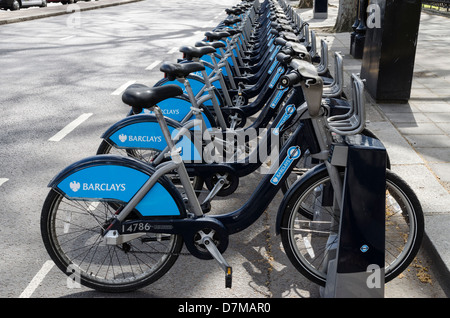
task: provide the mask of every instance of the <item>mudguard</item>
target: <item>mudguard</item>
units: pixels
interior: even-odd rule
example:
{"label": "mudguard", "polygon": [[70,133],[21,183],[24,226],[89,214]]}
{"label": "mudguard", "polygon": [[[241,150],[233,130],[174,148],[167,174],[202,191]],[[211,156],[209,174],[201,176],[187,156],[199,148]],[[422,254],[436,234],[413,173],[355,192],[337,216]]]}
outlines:
{"label": "mudguard", "polygon": [[[113,125],[102,135],[102,138],[119,149],[153,149],[162,151],[166,148],[167,144],[160,127],[155,116],[143,114],[144,115],[135,115],[126,117]],[[182,148],[181,156],[184,161],[197,161],[202,159],[201,153],[202,149],[198,149],[194,143],[193,132],[188,132],[177,142],[176,146]],[[172,137],[176,135],[183,126],[176,121],[166,117],[166,122]]]}
{"label": "mudguard", "polygon": [[[113,155],[98,155],[83,159],[71,165],[63,170],[56,176],[52,180],[48,185],[69,199],[75,199],[89,201],[107,201],[128,202],[138,191],[151,176],[156,171],[152,167],[132,158]],[[164,216],[177,217],[186,217],[186,209],[180,194],[173,184],[165,176],[160,178],[135,208],[144,217]]]}
{"label": "mudguard", "polygon": [[[194,95],[197,96],[205,84],[203,78],[203,77],[194,74],[190,74],[186,77],[192,89]],[[163,78],[153,86],[160,86],[170,84],[176,84],[182,88],[185,95],[188,96],[186,89],[183,83],[181,83],[177,80],[170,81],[168,78]],[[218,101],[219,105],[223,106],[224,105],[222,97],[216,87],[213,90]],[[209,107],[213,105],[211,99],[209,99],[202,104]],[[207,95],[208,93],[206,90],[202,95]]]}
{"label": "mudguard", "polygon": [[311,177],[316,173],[320,172],[327,169],[324,163],[323,163],[316,166],[309,170],[289,188],[282,200],[279,207],[276,221],[276,225],[275,229],[276,231],[276,235],[280,235],[281,226],[281,222],[284,212],[287,207],[287,205],[294,196],[297,195],[297,190]]}
{"label": "mudguard", "polygon": [[[193,114],[191,118],[187,118],[192,106],[190,102],[187,98],[181,97],[172,97],[164,100],[158,103],[158,105],[163,113],[165,117],[170,118],[176,121],[181,123],[184,119],[189,120],[196,118]],[[211,129],[211,127],[216,126],[214,118],[207,108],[203,107],[202,117],[203,117],[207,129]],[[148,109],[143,109],[141,114],[153,114],[153,112]]]}

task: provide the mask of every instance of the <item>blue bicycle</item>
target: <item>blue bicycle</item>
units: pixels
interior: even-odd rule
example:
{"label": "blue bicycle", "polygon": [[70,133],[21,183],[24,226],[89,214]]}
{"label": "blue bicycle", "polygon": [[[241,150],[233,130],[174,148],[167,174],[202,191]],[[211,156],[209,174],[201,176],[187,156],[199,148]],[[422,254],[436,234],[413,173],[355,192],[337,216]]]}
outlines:
{"label": "blue bicycle", "polygon": [[[176,84],[157,87],[130,87],[123,95],[123,101],[135,108],[147,108],[153,111],[169,148],[169,159],[154,167],[127,156],[102,155],[90,157],[75,163],[62,171],[49,183],[50,190],[43,207],[41,219],[41,232],[46,249],[57,266],[64,272],[69,268],[74,269],[83,285],[106,292],[124,292],[144,287],[165,275],[177,259],[184,244],[191,255],[203,259],[215,259],[225,272],[225,287],[231,287],[232,269],[223,255],[228,246],[230,236],[249,227],[261,216],[280,189],[283,183],[307,151],[323,162],[306,173],[286,193],[279,208],[275,229],[282,239],[284,250],[295,267],[308,278],[322,286],[326,280],[326,269],[322,265],[333,242],[338,239],[339,218],[334,212],[342,203],[342,175],[346,165],[334,164],[332,146],[341,143],[340,138],[360,133],[364,128],[364,105],[361,101],[364,83],[356,76],[352,76],[355,95],[354,108],[346,115],[326,117],[329,106],[322,103],[323,81],[309,62],[293,59],[290,63],[291,72],[281,78],[282,85],[302,92],[307,103],[295,106],[301,115],[292,133],[279,152],[278,165],[274,164],[258,185],[251,197],[238,209],[222,215],[205,215],[197,198],[179,148],[175,144],[165,118],[157,104],[165,98],[182,95],[182,90]],[[419,249],[424,231],[423,216],[419,201],[409,186],[391,171],[386,170],[386,248],[385,281],[391,280],[407,267]],[[185,194],[184,198],[165,174],[176,172]],[[374,143],[369,137],[361,137],[363,142]]]}

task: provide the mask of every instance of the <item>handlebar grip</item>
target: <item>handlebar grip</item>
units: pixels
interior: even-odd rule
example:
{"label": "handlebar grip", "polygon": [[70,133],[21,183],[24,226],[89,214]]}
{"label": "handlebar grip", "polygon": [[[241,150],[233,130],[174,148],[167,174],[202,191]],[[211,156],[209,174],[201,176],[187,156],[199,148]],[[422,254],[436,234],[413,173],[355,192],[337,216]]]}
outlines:
{"label": "handlebar grip", "polygon": [[287,42],[287,40],[286,40],[281,37],[276,37],[274,41],[274,44],[278,45],[285,46]]}
{"label": "handlebar grip", "polygon": [[293,86],[297,84],[301,81],[301,75],[294,71],[291,72],[285,75],[281,76],[280,81],[280,85],[285,88],[288,87]]}
{"label": "handlebar grip", "polygon": [[292,57],[291,56],[280,52],[281,53],[278,53],[276,57],[279,62],[285,65],[287,65],[292,59]]}

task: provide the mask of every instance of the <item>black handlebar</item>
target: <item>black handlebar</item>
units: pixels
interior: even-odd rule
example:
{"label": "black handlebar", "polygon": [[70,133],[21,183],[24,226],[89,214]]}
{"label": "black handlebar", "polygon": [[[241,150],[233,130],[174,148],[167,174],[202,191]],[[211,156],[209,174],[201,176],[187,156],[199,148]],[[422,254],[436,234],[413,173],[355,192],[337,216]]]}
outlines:
{"label": "black handlebar", "polygon": [[302,77],[298,72],[294,71],[291,72],[285,75],[281,76],[280,81],[280,85],[284,88],[291,87],[301,82]]}

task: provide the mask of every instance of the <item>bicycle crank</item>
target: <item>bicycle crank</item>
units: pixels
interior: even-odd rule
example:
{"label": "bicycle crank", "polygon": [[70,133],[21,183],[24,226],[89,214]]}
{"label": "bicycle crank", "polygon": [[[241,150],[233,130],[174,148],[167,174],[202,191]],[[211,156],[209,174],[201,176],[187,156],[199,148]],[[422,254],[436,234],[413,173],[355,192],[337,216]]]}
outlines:
{"label": "bicycle crank", "polygon": [[197,233],[198,239],[195,241],[198,246],[202,246],[207,249],[211,256],[215,259],[225,272],[225,288],[231,288],[232,282],[232,269],[231,267],[219,251],[216,245],[218,243],[214,237],[215,231],[211,230],[206,233],[202,230]]}

